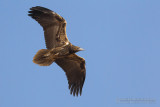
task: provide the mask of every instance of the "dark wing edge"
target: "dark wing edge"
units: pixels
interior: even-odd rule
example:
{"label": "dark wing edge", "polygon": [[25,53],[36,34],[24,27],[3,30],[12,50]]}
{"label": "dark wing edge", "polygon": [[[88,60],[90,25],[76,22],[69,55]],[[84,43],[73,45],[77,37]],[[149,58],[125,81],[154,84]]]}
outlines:
{"label": "dark wing edge", "polygon": [[68,81],[70,92],[70,94],[73,94],[73,96],[80,94],[80,95],[82,94],[82,90],[86,75],[85,60],[86,59],[82,58],[75,54],[72,54],[64,58],[56,60],[55,62],[65,71]]}
{"label": "dark wing edge", "polygon": [[30,8],[30,10],[28,15],[30,16],[38,22],[42,27],[46,27],[52,25],[53,24],[57,24],[57,21],[63,21],[61,22],[66,21],[62,18],[64,17],[62,17],[53,11],[49,9],[39,6],[34,7]]}
{"label": "dark wing edge", "polygon": [[59,46],[65,45],[68,41],[68,39],[66,33],[66,23],[65,19],[56,13],[51,10],[40,6],[38,6],[30,8],[29,14],[28,15],[32,17],[34,19],[43,27],[45,38],[46,45],[47,49],[51,49]]}

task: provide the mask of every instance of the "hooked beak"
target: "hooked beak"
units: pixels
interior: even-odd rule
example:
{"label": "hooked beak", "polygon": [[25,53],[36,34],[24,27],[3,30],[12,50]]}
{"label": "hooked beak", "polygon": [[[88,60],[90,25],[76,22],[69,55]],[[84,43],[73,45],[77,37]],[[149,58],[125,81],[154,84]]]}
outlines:
{"label": "hooked beak", "polygon": [[78,48],[78,51],[84,51],[84,49],[82,48]]}

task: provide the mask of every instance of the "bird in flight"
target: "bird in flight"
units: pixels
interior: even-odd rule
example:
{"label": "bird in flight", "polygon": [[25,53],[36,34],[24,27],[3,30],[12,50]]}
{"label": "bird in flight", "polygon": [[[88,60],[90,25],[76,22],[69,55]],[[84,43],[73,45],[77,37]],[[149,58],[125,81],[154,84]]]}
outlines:
{"label": "bird in flight", "polygon": [[83,49],[77,46],[72,45],[69,41],[67,37],[66,30],[66,25],[67,23],[65,19],[53,11],[50,11],[52,10],[39,6],[38,6],[30,8],[29,15],[34,19],[43,27],[45,39],[46,47],[48,49],[42,49],[37,52],[33,59],[33,62],[41,66],[48,66],[52,64],[54,62],[58,65],[65,71],[68,81],[70,92],[70,94],[77,95],[78,97],[79,93],[81,96],[83,85],[85,80],[86,72],[85,63],[85,59],[75,54],[76,52],[80,51],[84,50]]}

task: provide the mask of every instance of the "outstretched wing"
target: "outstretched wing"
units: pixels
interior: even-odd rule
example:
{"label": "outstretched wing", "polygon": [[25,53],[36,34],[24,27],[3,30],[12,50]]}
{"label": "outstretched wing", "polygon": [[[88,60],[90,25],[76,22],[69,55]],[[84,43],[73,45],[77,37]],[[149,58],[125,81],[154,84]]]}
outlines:
{"label": "outstretched wing", "polygon": [[56,13],[46,8],[38,6],[30,8],[29,14],[28,15],[30,16],[38,22],[43,28],[45,37],[46,46],[49,50],[50,49],[61,46],[65,45],[69,43],[69,41],[66,34],[66,23],[65,19]]}
{"label": "outstretched wing", "polygon": [[79,92],[81,96],[83,86],[85,79],[86,72],[85,65],[85,61],[84,59],[80,57],[75,54],[72,54],[64,58],[56,60],[56,62],[66,73],[66,74],[68,81],[70,92],[72,94],[75,96],[75,93],[78,97]]}

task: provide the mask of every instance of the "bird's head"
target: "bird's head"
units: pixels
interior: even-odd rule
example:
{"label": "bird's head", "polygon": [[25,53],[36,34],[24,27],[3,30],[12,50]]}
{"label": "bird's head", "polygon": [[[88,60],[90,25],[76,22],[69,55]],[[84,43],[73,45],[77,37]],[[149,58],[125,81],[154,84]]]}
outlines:
{"label": "bird's head", "polygon": [[83,51],[84,49],[77,46],[72,45],[70,49],[70,53],[75,53],[79,51]]}

